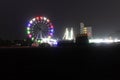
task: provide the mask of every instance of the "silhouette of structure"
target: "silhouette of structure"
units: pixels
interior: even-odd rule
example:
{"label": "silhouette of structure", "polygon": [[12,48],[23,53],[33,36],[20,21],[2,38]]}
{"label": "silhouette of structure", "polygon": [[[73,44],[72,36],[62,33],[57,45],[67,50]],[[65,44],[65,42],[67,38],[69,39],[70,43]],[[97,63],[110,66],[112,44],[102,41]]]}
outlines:
{"label": "silhouette of structure", "polygon": [[88,44],[89,40],[88,42],[88,35],[86,34],[78,34],[76,37],[75,43],[78,45],[84,45]]}
{"label": "silhouette of structure", "polygon": [[63,40],[74,40],[74,34],[73,29],[72,27],[69,31],[68,28],[66,28],[63,38]]}

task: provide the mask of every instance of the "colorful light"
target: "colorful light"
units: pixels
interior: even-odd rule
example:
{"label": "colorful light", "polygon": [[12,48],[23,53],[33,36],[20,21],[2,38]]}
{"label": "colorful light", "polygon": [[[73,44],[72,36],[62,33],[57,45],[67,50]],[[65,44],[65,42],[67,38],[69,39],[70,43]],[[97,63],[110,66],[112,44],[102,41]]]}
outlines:
{"label": "colorful light", "polygon": [[34,37],[32,37],[32,42],[34,39]]}
{"label": "colorful light", "polygon": [[42,41],[40,40],[36,41],[39,43]]}
{"label": "colorful light", "polygon": [[34,21],[35,21],[35,18],[31,19]]}
{"label": "colorful light", "polygon": [[53,25],[49,26],[52,28],[53,28]]}
{"label": "colorful light", "polygon": [[45,16],[44,18],[45,22],[47,19]]}
{"label": "colorful light", "polygon": [[28,27],[32,26],[30,25],[32,24],[28,24]]}
{"label": "colorful light", "polygon": [[30,31],[27,31],[27,34],[30,34]]}
{"label": "colorful light", "polygon": [[37,20],[39,20],[39,17],[36,17]]}
{"label": "colorful light", "polygon": [[54,35],[52,34],[54,33],[50,33],[50,36]]}
{"label": "colorful light", "polygon": [[30,29],[30,27],[27,27],[28,32]]}
{"label": "colorful light", "polygon": [[34,22],[31,20],[30,23],[31,24]]}
{"label": "colorful light", "polygon": [[40,17],[41,21],[43,18],[44,17]]}
{"label": "colorful light", "polygon": [[54,32],[54,30],[52,29],[49,31]]}
{"label": "colorful light", "polygon": [[29,38],[33,37],[31,36],[33,35],[29,34]]}
{"label": "colorful light", "polygon": [[[38,16],[36,17],[31,19],[29,22],[26,30],[27,30],[27,35],[28,33],[29,39],[30,37],[32,41],[36,40],[34,35],[32,34],[35,34],[31,31],[31,27],[34,27],[35,25],[36,24],[39,22],[45,24],[48,28],[48,34],[45,36],[48,37],[48,35],[50,39],[53,35],[54,29],[52,23],[51,24],[50,20],[43,16],[44,17],[40,16]],[[32,29],[33,31],[33,28]],[[37,41],[38,41],[38,40],[37,39]],[[36,21],[37,21],[37,22],[36,22]]]}
{"label": "colorful light", "polygon": [[48,18],[47,20],[48,24],[50,21]]}

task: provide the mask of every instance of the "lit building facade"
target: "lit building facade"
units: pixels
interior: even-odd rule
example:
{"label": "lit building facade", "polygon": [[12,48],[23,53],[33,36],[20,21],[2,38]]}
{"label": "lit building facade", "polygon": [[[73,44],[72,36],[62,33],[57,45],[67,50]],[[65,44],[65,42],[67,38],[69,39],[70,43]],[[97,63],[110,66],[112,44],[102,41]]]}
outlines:
{"label": "lit building facade", "polygon": [[86,27],[85,28],[84,23],[80,23],[80,34],[87,34],[88,38],[92,38],[92,27]]}

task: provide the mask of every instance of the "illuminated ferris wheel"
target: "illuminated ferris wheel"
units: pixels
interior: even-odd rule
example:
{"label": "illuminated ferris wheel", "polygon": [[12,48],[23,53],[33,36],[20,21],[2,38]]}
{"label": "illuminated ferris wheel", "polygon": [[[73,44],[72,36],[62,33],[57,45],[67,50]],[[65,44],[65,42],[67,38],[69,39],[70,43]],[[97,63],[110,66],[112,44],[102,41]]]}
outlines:
{"label": "illuminated ferris wheel", "polygon": [[41,17],[36,17],[30,20],[27,26],[27,31],[28,37],[32,39],[32,41],[38,40],[36,41],[41,40],[45,38],[49,38],[47,37],[51,38],[52,37],[54,32],[54,28],[52,24],[49,19],[43,16],[39,16]]}

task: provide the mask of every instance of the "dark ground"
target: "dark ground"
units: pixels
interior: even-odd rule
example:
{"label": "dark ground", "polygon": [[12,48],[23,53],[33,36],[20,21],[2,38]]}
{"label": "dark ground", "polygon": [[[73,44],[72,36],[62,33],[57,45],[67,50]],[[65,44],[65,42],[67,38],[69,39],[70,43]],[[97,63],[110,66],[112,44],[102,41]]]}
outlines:
{"label": "dark ground", "polygon": [[86,46],[76,47],[56,48],[0,48],[0,63],[1,68],[0,72],[2,73],[1,76],[2,77],[6,79],[7,79],[24,80],[22,79],[28,80],[32,79],[33,80],[70,80],[87,80],[94,80],[115,80],[119,77],[120,71],[120,49],[119,45],[117,46]]}

